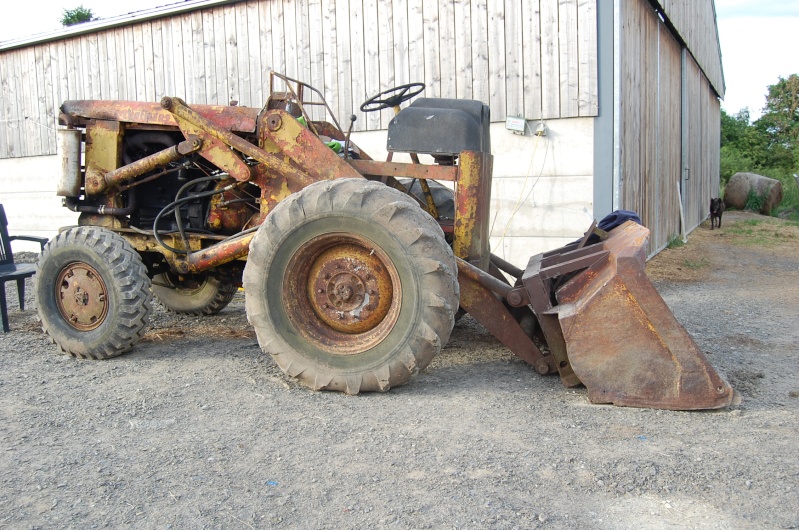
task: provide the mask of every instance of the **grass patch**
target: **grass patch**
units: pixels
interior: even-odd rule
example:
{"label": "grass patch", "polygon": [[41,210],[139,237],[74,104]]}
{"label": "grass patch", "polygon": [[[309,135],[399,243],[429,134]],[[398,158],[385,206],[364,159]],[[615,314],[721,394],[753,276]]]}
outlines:
{"label": "grass patch", "polygon": [[758,218],[742,220],[728,224],[725,228],[726,235],[731,236],[734,244],[748,247],[755,246],[774,247],[787,244],[795,244],[799,235],[799,221],[783,221],[775,218],[762,216]]}
{"label": "grass patch", "polygon": [[668,249],[672,249],[679,248],[685,245],[686,243],[682,240],[681,236],[678,235],[671,238],[667,246]]}
{"label": "grass patch", "polygon": [[683,262],[684,266],[690,269],[696,270],[701,269],[706,267],[710,264],[708,260],[704,258],[697,260],[685,259]]}

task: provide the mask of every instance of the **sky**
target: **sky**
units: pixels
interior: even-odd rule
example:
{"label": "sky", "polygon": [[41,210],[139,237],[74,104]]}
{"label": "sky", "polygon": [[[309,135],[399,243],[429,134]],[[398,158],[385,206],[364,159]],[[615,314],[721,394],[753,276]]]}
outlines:
{"label": "sky", "polygon": [[[715,0],[727,94],[721,106],[732,115],[744,108],[749,108],[752,119],[758,118],[764,104],[768,86],[777,83],[779,78],[799,73],[799,0]],[[4,5],[5,16],[0,17],[0,41],[26,37],[38,33],[61,29],[60,20],[64,9],[71,9],[80,5],[90,9],[96,17],[104,18],[173,3],[173,0],[137,0],[122,2],[103,0],[36,0],[22,1],[12,0]]]}
{"label": "sky", "polygon": [[727,113],[734,114],[744,108],[749,108],[752,120],[760,116],[769,86],[777,83],[780,76],[786,78],[792,74],[799,74],[799,0],[716,0],[716,8],[726,89],[722,106]]}

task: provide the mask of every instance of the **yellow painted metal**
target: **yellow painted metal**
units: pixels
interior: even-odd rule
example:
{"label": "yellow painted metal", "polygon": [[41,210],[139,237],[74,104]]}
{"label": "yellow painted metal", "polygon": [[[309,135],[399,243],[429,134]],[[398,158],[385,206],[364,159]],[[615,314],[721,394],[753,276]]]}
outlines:
{"label": "yellow painted metal", "polygon": [[458,177],[456,183],[456,198],[453,251],[457,257],[461,258],[483,270],[487,270],[490,262],[489,235],[489,217],[493,156],[487,153],[467,151],[460,154]]}
{"label": "yellow painted metal", "polygon": [[[199,137],[202,141],[202,148],[199,154],[238,181],[249,181],[251,177],[250,168],[235,151],[231,150],[225,139],[228,135],[236,137],[233,133],[219,126],[190,108],[180,98],[165,98],[161,101],[163,106],[172,113],[180,129],[186,137],[193,136]],[[165,105],[164,101],[170,101],[170,106]]]}
{"label": "yellow painted metal", "polygon": [[[304,187],[316,181],[305,172],[295,167],[274,155],[221,127],[188,107],[184,101],[179,98],[163,97],[162,106],[173,114],[179,123],[183,122],[189,124],[207,133],[225,144],[263,164],[272,172],[283,176],[287,179],[294,182],[300,187]],[[293,120],[290,115],[281,111],[272,111],[288,117]],[[249,180],[250,176],[249,172],[246,178],[241,180]],[[205,142],[205,137],[201,137]]]}
{"label": "yellow painted metal", "polygon": [[121,152],[123,133],[123,127],[118,121],[98,121],[89,122],[86,128],[86,144],[85,148],[86,172],[85,193],[90,196],[97,195],[105,189],[104,175],[108,172],[115,170],[121,165]]}
{"label": "yellow painted metal", "polygon": [[195,135],[179,144],[150,155],[102,175],[100,173],[92,174],[93,193],[99,193],[153,170],[163,167],[201,149],[203,143]]}
{"label": "yellow painted metal", "polygon": [[361,174],[352,167],[334,151],[324,144],[319,137],[305,127],[291,115],[281,110],[270,110],[265,114],[266,129],[265,133],[278,149],[289,158],[315,181],[339,178],[362,178]]}
{"label": "yellow painted metal", "polygon": [[428,212],[433,217],[436,219],[439,219],[438,209],[436,205],[433,197],[428,183],[426,179],[421,179],[419,182],[426,200]]}

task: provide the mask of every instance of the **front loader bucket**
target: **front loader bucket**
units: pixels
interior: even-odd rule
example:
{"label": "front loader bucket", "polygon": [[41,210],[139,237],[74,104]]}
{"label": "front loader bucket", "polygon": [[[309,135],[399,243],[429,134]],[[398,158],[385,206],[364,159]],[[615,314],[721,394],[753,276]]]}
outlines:
{"label": "front loader bucket", "polygon": [[715,371],[692,338],[676,319],[645,273],[645,248],[649,233],[646,228],[633,222],[627,222],[609,233],[606,241],[583,247],[569,247],[532,258],[522,279],[551,351],[558,361],[564,384],[571,385],[580,382],[587,387],[589,400],[594,403],[612,403],[616,405],[682,410],[711,409],[725,407],[733,401],[733,389]]}

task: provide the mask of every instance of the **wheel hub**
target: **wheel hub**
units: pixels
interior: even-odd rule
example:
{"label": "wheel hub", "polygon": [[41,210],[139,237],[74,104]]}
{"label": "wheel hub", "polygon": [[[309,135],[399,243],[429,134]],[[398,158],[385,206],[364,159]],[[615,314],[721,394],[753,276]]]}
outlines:
{"label": "wheel hub", "polygon": [[318,317],[330,327],[343,333],[360,333],[372,329],[384,320],[389,310],[393,292],[392,280],[387,270],[370,250],[357,245],[348,244],[335,246],[321,253],[314,262],[311,268],[308,280],[308,287],[311,306]]}
{"label": "wheel hub", "polygon": [[56,297],[58,310],[63,318],[73,327],[82,331],[89,331],[98,327],[104,320],[108,312],[108,293],[106,285],[99,273],[92,267],[85,263],[79,262],[70,264],[61,271],[56,282]]}
{"label": "wheel hub", "polygon": [[286,312],[300,334],[329,351],[344,355],[361,353],[380,343],[393,329],[399,316],[402,294],[398,272],[386,253],[368,239],[350,234],[333,233],[321,235],[309,241],[296,251],[288,265],[288,273],[283,285],[283,299]]}

